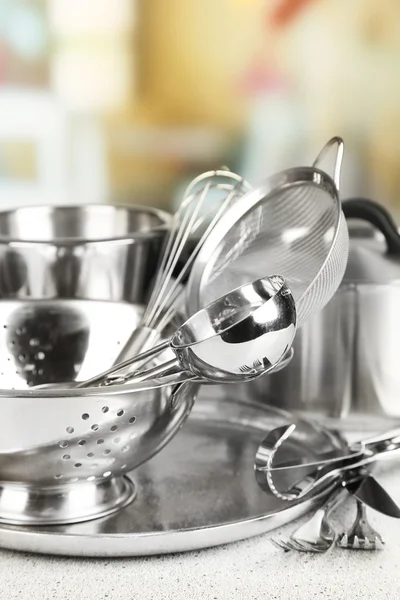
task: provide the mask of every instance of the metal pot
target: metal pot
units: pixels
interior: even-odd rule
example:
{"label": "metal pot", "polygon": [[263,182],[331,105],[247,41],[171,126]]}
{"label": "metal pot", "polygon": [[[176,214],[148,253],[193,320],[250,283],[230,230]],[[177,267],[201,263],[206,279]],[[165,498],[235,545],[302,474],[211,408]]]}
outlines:
{"label": "metal pot", "polygon": [[163,242],[171,221],[171,216],[160,210],[141,206],[81,205],[77,206],[46,206],[26,207],[0,212],[0,298],[24,298],[45,299],[54,298],[121,301],[143,304],[147,300],[160,256]]}
{"label": "metal pot", "polygon": [[400,311],[400,237],[392,217],[382,206],[369,200],[355,199],[343,203],[343,209],[349,223],[351,241],[348,266],[341,287],[326,308],[311,319],[298,331],[294,344],[294,358],[287,368],[275,374],[235,388],[234,392],[286,409],[303,411],[317,416],[335,420],[338,426],[358,424],[363,427],[378,428],[380,422],[400,420]]}

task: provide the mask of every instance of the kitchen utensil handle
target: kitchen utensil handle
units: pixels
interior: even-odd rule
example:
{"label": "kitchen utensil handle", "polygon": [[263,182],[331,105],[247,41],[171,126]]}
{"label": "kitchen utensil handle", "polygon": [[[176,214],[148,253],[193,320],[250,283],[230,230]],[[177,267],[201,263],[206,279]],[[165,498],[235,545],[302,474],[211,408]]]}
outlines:
{"label": "kitchen utensil handle", "polygon": [[344,143],[342,137],[335,136],[329,140],[321,150],[313,163],[313,167],[318,168],[320,164],[324,159],[330,149],[332,145],[337,145],[337,149],[333,178],[337,191],[339,191],[340,180],[340,176],[343,158],[344,150]]}
{"label": "kitchen utensil handle", "polygon": [[[179,361],[175,358],[145,371],[127,374],[121,377],[121,383],[138,383],[149,380],[149,379],[166,377],[175,374],[179,377],[182,373],[186,373],[180,367]],[[183,381],[188,381],[197,377],[187,372],[187,378]]]}
{"label": "kitchen utensil handle", "polygon": [[347,219],[359,219],[367,221],[374,226],[384,235],[387,246],[388,254],[393,255],[400,255],[400,237],[396,223],[388,210],[377,202],[364,198],[354,198],[342,202],[342,209]]}
{"label": "kitchen utensil handle", "polygon": [[114,365],[107,370],[86,381],[79,383],[75,388],[86,388],[103,382],[111,375],[115,375],[121,370],[125,368],[144,361],[158,354],[169,347],[169,341],[166,341],[140,354],[133,358],[130,358],[118,364]]}
{"label": "kitchen utensil handle", "polygon": [[395,428],[395,429],[387,431],[365,439],[358,443],[363,447],[374,452],[379,452],[385,450],[389,448],[393,450],[400,447],[400,428]]}

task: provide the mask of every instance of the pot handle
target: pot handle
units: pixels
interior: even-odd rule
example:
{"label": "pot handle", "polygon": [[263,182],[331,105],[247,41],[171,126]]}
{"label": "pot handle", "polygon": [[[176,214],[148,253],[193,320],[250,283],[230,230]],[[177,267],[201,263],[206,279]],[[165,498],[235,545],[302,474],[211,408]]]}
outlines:
{"label": "pot handle", "polygon": [[346,219],[361,219],[366,221],[375,226],[384,236],[386,241],[388,254],[400,256],[400,236],[395,222],[389,211],[380,204],[372,200],[361,198],[354,198],[342,202],[342,208]]}

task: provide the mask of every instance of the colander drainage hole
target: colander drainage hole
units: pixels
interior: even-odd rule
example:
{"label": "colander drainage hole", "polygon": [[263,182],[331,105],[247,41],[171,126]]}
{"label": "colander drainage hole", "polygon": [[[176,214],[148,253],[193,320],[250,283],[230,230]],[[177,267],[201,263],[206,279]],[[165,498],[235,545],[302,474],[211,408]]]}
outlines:
{"label": "colander drainage hole", "polygon": [[118,411],[117,414],[118,417],[122,417],[124,414],[124,409],[123,411],[122,409]]}
{"label": "colander drainage hole", "polygon": [[125,452],[129,451],[130,447],[129,445],[125,445],[122,449],[123,452]]}
{"label": "colander drainage hole", "polygon": [[108,477],[112,474],[111,471],[107,471],[103,473],[103,477]]}
{"label": "colander drainage hole", "polygon": [[103,414],[104,413],[107,413],[109,411],[109,407],[107,406],[103,406],[101,410]]}
{"label": "colander drainage hole", "polygon": [[86,440],[84,439],[82,439],[77,442],[79,446],[84,446],[86,444]]}
{"label": "colander drainage hole", "polygon": [[104,443],[104,439],[100,438],[97,440],[97,444],[99,445]]}
{"label": "colander drainage hole", "polygon": [[120,443],[121,439],[122,438],[117,437],[115,438],[114,438],[113,442],[116,444]]}
{"label": "colander drainage hole", "polygon": [[94,424],[91,426],[91,430],[93,431],[97,431],[99,429],[99,425],[98,424]]}
{"label": "colander drainage hole", "polygon": [[68,460],[72,457],[68,454],[66,454],[62,456],[63,460]]}
{"label": "colander drainage hole", "polygon": [[89,476],[88,478],[87,476],[87,481],[90,482],[95,480],[95,476]]}
{"label": "colander drainage hole", "polygon": [[82,463],[75,463],[74,466],[75,468],[79,468],[82,467]]}
{"label": "colander drainage hole", "polygon": [[53,477],[58,480],[59,479],[63,478],[63,475],[61,474],[57,474]]}
{"label": "colander drainage hole", "polygon": [[83,413],[81,416],[82,419],[84,420],[88,420],[89,418],[89,414],[87,413]]}
{"label": "colander drainage hole", "polygon": [[105,449],[107,450],[104,450],[103,454],[105,455],[109,455],[111,452],[111,450],[109,449]]}
{"label": "colander drainage hole", "polygon": [[91,458],[95,456],[96,455],[92,452],[89,452],[87,455],[87,457]]}
{"label": "colander drainage hole", "polygon": [[136,422],[136,418],[137,417],[133,416],[129,419],[129,423],[132,424]]}
{"label": "colander drainage hole", "polygon": [[69,427],[66,428],[67,433],[71,434],[74,433],[74,428],[69,426]]}
{"label": "colander drainage hole", "polygon": [[69,445],[67,441],[62,441],[59,443],[59,447],[65,449],[63,448],[67,448]]}
{"label": "colander drainage hole", "polygon": [[119,428],[115,425],[114,425],[110,427],[110,431],[113,432],[117,431],[118,429]]}

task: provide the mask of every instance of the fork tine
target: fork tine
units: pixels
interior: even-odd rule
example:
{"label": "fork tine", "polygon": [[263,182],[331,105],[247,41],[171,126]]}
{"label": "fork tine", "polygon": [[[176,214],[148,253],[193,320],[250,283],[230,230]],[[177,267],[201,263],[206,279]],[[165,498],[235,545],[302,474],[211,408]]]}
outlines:
{"label": "fork tine", "polygon": [[322,553],[325,551],[320,549],[315,546],[304,541],[300,541],[292,539],[288,539],[286,540],[282,539],[270,538],[269,540],[276,548],[282,549],[286,552],[291,551],[303,552]]}
{"label": "fork tine", "polygon": [[302,540],[298,540],[290,539],[288,543],[288,545],[293,547],[295,550],[303,552],[319,553],[323,553],[326,551],[323,549],[319,548],[315,545]]}
{"label": "fork tine", "polygon": [[375,531],[368,521],[365,504],[358,499],[357,500],[357,512],[355,521],[349,530],[341,534],[338,539],[337,544],[341,548],[357,550],[370,551],[379,550],[383,549],[384,542],[379,533]]}
{"label": "fork tine", "polygon": [[289,547],[288,546],[283,540],[278,540],[273,538],[269,538],[269,541],[277,548],[281,550],[283,549],[286,552],[288,552],[293,549]]}
{"label": "fork tine", "polygon": [[373,539],[367,537],[361,538],[355,535],[353,539],[349,540],[347,534],[342,534],[338,539],[337,545],[342,548],[358,550],[382,550],[383,548],[384,542],[377,536]]}
{"label": "fork tine", "polygon": [[337,543],[337,547],[338,546],[342,548],[348,548],[348,535],[345,533],[338,535]]}

